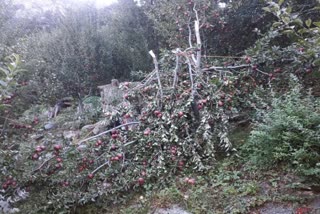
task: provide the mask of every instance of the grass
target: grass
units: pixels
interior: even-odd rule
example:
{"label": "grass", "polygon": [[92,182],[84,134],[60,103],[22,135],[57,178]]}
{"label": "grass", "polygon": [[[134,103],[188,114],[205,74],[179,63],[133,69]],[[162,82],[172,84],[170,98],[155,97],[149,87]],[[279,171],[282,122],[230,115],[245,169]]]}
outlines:
{"label": "grass", "polygon": [[226,159],[214,170],[204,175],[187,175],[196,179],[196,185],[185,184],[183,176],[178,179],[170,186],[161,190],[150,192],[146,192],[137,196],[128,206],[119,207],[111,213],[136,213],[141,214],[148,213],[157,208],[166,208],[176,204],[193,214],[211,213],[248,213],[253,210],[257,209],[267,202],[282,203],[292,203],[296,205],[303,203],[311,198],[307,195],[302,195],[294,190],[289,184],[296,183],[298,178],[293,175],[291,171],[283,169],[264,171],[254,170],[250,167],[246,167],[244,162],[235,157],[231,157]]}

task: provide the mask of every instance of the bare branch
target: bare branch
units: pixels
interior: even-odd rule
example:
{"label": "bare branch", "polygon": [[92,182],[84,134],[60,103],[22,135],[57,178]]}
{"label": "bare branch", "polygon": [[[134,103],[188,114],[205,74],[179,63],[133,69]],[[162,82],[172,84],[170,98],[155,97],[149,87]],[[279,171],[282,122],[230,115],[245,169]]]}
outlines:
{"label": "bare branch", "polygon": [[140,124],[140,122],[131,122],[129,123],[123,124],[118,126],[111,129],[98,134],[98,135],[93,136],[82,140],[78,141],[78,144],[91,140],[105,134],[110,132],[115,129],[119,129],[119,128],[130,125]]}
{"label": "bare branch", "polygon": [[[109,163],[111,162],[107,161],[101,165],[91,172],[91,174],[94,174],[102,168],[107,165],[111,165]],[[137,142],[136,140],[134,141],[132,141],[127,143],[122,146],[125,147]]]}
{"label": "bare branch", "polygon": [[38,171],[42,169],[43,166],[55,157],[56,156],[52,156],[52,157],[43,162],[40,166],[31,172],[33,174]]}
{"label": "bare branch", "polygon": [[101,165],[91,172],[91,174],[94,174],[99,170],[104,167],[104,166],[109,165],[109,161],[107,161]]}
{"label": "bare branch", "polygon": [[[179,67],[180,63],[179,62],[180,58],[178,54],[176,54],[176,66],[174,70],[174,78],[173,85],[173,89],[175,89],[178,79],[178,75]],[[176,53],[180,52],[180,50],[178,47],[175,52]]]}
{"label": "bare branch", "polygon": [[155,67],[155,71],[157,74],[158,82],[160,93],[161,101],[163,97],[163,92],[161,83],[160,74],[158,63],[157,59],[153,51],[151,50],[150,52],[149,50],[149,54],[152,56]]}
{"label": "bare branch", "polygon": [[197,51],[196,64],[195,69],[198,74],[201,70],[201,49],[202,43],[201,45],[200,29],[199,18],[197,10],[195,8],[195,4],[193,9],[196,15],[195,28],[195,32],[197,44]]}
{"label": "bare branch", "polygon": [[202,69],[202,71],[210,71],[214,70],[216,71],[220,70],[235,69],[239,69],[251,67],[251,65],[247,64],[243,64],[245,65],[232,66],[228,66],[224,67],[220,66],[210,66],[212,67]]}
{"label": "bare branch", "polygon": [[192,66],[189,58],[187,57],[186,56],[188,67],[189,73],[191,85],[191,96],[193,101],[194,97],[194,93],[195,95],[194,86],[194,82],[192,70]]}

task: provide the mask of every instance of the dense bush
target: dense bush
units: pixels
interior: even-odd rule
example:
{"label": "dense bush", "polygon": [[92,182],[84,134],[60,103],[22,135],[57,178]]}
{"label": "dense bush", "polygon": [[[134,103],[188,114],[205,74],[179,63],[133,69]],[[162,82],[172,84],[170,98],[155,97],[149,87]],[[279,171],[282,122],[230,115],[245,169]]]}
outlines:
{"label": "dense bush", "polygon": [[309,94],[303,93],[300,85],[297,85],[289,92],[279,97],[273,98],[272,107],[269,111],[264,111],[264,116],[263,121],[258,123],[256,127],[252,132],[248,143],[243,148],[251,154],[249,156],[252,162],[262,167],[271,167],[277,164],[283,164],[291,166],[295,168],[303,175],[315,179],[318,183],[320,180],[320,107],[320,102]]}

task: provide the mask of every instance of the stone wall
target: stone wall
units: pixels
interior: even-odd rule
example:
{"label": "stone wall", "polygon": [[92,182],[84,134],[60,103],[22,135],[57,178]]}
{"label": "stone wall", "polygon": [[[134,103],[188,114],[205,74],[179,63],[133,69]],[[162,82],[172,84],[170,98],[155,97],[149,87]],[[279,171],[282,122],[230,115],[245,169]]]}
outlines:
{"label": "stone wall", "polygon": [[104,85],[102,86],[98,86],[98,89],[100,89],[101,99],[103,113],[109,112],[112,111],[113,107],[118,105],[119,104],[123,101],[123,90],[122,92],[119,88],[119,84],[118,80],[114,79],[113,79],[111,83],[111,84]]}

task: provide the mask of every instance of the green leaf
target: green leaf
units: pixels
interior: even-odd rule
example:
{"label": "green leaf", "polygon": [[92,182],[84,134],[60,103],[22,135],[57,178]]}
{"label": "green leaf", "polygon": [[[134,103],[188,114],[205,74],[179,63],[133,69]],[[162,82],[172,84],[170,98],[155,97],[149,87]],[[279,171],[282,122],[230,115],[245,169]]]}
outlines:
{"label": "green leaf", "polygon": [[320,27],[320,22],[313,22],[314,25],[318,27]]}
{"label": "green leaf", "polygon": [[271,9],[268,7],[263,7],[262,9],[267,12],[271,12]]}
{"label": "green leaf", "polygon": [[0,70],[4,72],[6,75],[7,77],[9,75],[9,71],[5,69],[0,67]]}
{"label": "green leaf", "polygon": [[8,69],[12,72],[14,71],[16,67],[14,63],[9,63],[11,64],[7,64]]}
{"label": "green leaf", "polygon": [[303,28],[299,30],[298,29],[298,33],[303,34],[307,32],[308,31],[304,28]]}
{"label": "green leaf", "polygon": [[316,66],[320,66],[320,59],[317,59],[312,63]]}
{"label": "green leaf", "polygon": [[292,10],[292,7],[288,7],[286,10],[287,13],[290,14],[291,14]]}
{"label": "green leaf", "polygon": [[0,81],[0,85],[3,85],[1,86],[7,87],[8,84],[5,82],[1,80]]}
{"label": "green leaf", "polygon": [[288,17],[284,17],[283,20],[285,23],[289,23],[290,22],[290,18]]}
{"label": "green leaf", "polygon": [[274,22],[272,26],[273,27],[275,28],[283,24],[280,22]]}
{"label": "green leaf", "polygon": [[293,30],[284,30],[283,33],[286,34],[292,34],[293,32]]}
{"label": "green leaf", "polygon": [[312,23],[312,21],[309,17],[309,19],[305,21],[307,27],[310,28],[310,27]]}
{"label": "green leaf", "polygon": [[303,26],[303,21],[301,19],[297,18],[298,19],[294,19],[292,22],[292,24],[299,25],[299,26]]}
{"label": "green leaf", "polygon": [[279,4],[280,7],[284,2],[284,0],[279,0],[278,4]]}

